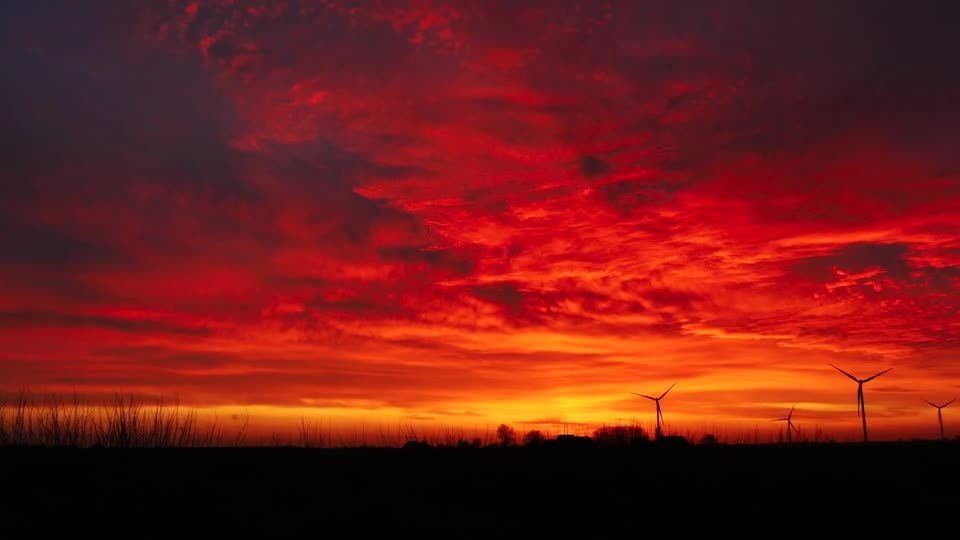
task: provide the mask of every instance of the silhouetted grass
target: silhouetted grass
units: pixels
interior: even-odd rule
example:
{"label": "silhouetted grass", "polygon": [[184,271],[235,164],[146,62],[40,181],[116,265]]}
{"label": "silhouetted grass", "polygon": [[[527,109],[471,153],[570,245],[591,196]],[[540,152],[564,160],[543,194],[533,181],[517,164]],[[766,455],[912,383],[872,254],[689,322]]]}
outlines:
{"label": "silhouetted grass", "polygon": [[[56,396],[37,396],[23,391],[12,402],[0,401],[0,446],[67,447],[128,448],[180,448],[222,446],[223,438],[215,418],[209,425],[201,425],[195,410],[182,410],[177,403],[169,404],[160,399],[148,407],[133,396],[126,397],[118,395],[112,403],[97,406],[85,404],[76,393],[70,402]],[[236,444],[243,440],[243,429],[234,440]]]}

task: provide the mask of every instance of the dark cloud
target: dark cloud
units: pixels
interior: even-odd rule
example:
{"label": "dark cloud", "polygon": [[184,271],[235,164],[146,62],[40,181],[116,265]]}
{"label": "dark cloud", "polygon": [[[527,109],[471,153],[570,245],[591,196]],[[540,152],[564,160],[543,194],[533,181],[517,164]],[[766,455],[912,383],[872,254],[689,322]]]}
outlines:
{"label": "dark cloud", "polygon": [[230,365],[237,367],[237,358],[233,355],[212,351],[188,351],[159,346],[129,346],[112,346],[96,348],[91,351],[92,356],[108,358],[112,361],[144,366],[151,366],[174,369],[210,369]]}
{"label": "dark cloud", "polygon": [[330,139],[321,137],[314,140],[295,143],[261,142],[263,155],[256,155],[253,159],[269,159],[269,170],[282,185],[277,187],[295,190],[299,194],[321,199],[323,195],[338,195],[372,179],[385,180],[428,176],[432,174],[429,170],[420,167],[380,163],[372,156],[343,148]]}
{"label": "dark cloud", "polygon": [[[924,267],[920,269],[920,280],[923,286],[931,291],[951,292],[960,288],[960,266],[945,267],[947,268],[929,267]],[[954,309],[960,309],[960,304],[957,304]]]}
{"label": "dark cloud", "polygon": [[229,142],[233,117],[230,104],[217,89],[194,55],[173,55],[136,41],[121,21],[132,14],[126,8],[113,12],[105,8],[47,4],[36,7],[11,7],[19,16],[4,19],[7,32],[23,38],[0,48],[0,68],[7,74],[4,92],[0,96],[0,174],[21,186],[19,190],[49,197],[92,199],[121,196],[133,180],[148,181],[217,198],[249,198],[254,195],[231,168]]}
{"label": "dark cloud", "polygon": [[[35,261],[21,267],[14,261],[11,267],[4,268],[4,280],[12,290],[27,291],[37,290],[42,291],[51,298],[69,304],[76,302],[90,304],[99,304],[118,301],[117,296],[101,284],[94,283],[84,279],[82,274],[74,273],[73,270],[81,270],[84,266],[61,266],[57,265],[43,266],[36,266]],[[85,269],[97,269],[96,265]],[[71,272],[64,272],[65,268]]]}
{"label": "dark cloud", "polygon": [[877,2],[873,16],[866,18],[853,5],[835,6],[828,21],[823,18],[823,6],[814,4],[777,11],[765,6],[748,15],[756,18],[741,37],[750,48],[757,84],[748,96],[756,105],[751,114],[768,122],[764,135],[767,140],[791,140],[809,146],[829,135],[869,129],[903,149],[917,150],[929,144],[942,145],[945,139],[960,144],[952,128],[960,117],[960,106],[955,91],[960,79],[956,70],[947,69],[953,33],[948,22],[960,15],[959,7],[946,3],[923,3],[909,7],[893,2]]}
{"label": "dark cloud", "polygon": [[332,243],[345,242],[349,245],[368,246],[373,243],[374,234],[379,229],[392,229],[408,241],[422,241],[427,232],[423,225],[415,216],[392,207],[386,202],[371,200],[351,192],[338,193],[332,190],[329,194],[330,198],[312,208],[311,213],[308,217],[309,222],[333,225],[327,234],[326,240]]}
{"label": "dark cloud", "polygon": [[704,301],[704,295],[692,292],[674,289],[662,288],[653,288],[642,292],[643,297],[652,302],[657,307],[668,307],[689,310],[696,302]]}
{"label": "dark cloud", "polygon": [[448,249],[441,249],[411,246],[393,246],[378,249],[378,253],[385,261],[398,261],[411,264],[425,264],[432,269],[445,270],[458,275],[469,275],[474,269],[474,261],[469,253]]}
{"label": "dark cloud", "polygon": [[184,325],[157,320],[141,319],[129,319],[107,316],[41,311],[6,311],[0,312],[0,321],[9,328],[20,327],[88,328],[94,327],[123,332],[146,334],[171,334],[185,336],[207,336],[211,333],[206,327]]}
{"label": "dark cloud", "polygon": [[597,188],[599,194],[605,203],[610,205],[623,215],[645,215],[654,207],[670,202],[676,194],[686,186],[687,182],[677,180],[673,181],[665,179],[649,179],[651,180],[638,181],[620,180],[601,184]]}
{"label": "dark cloud", "polygon": [[[345,252],[357,247],[375,247],[377,232],[390,231],[389,236],[402,245],[393,249],[409,249],[410,253],[430,240],[428,229],[414,215],[390,205],[390,201],[369,199],[355,192],[356,187],[373,180],[393,180],[401,178],[430,176],[430,172],[422,168],[399,165],[382,164],[366,154],[345,150],[329,140],[322,138],[305,142],[285,144],[266,142],[263,150],[246,157],[244,161],[253,169],[263,171],[271,182],[263,188],[270,205],[282,210],[296,209],[302,217],[302,225],[322,231],[320,240],[336,251]],[[425,255],[421,260],[428,261],[433,255]]]}
{"label": "dark cloud", "polygon": [[588,109],[580,103],[524,103],[507,97],[497,96],[483,96],[485,97],[459,98],[450,100],[445,104],[454,108],[476,111],[483,114],[508,115],[516,115],[513,120],[521,120],[524,114],[530,113],[548,115],[552,117],[590,113]]}
{"label": "dark cloud", "polygon": [[[411,32],[419,31],[416,25],[404,27],[385,17],[358,17],[356,10],[341,9],[334,5],[312,5],[308,2],[291,2],[265,8],[257,4],[242,6],[231,3],[205,5],[185,21],[183,3],[173,3],[155,9],[161,22],[174,28],[186,24],[185,32],[178,37],[195,46],[202,47],[211,60],[228,69],[236,70],[251,82],[266,82],[287,88],[301,81],[296,79],[306,71],[321,72],[331,88],[352,91],[357,83],[381,88],[385,85],[405,86],[406,81],[420,79],[439,82],[458,68],[455,58],[432,54],[429,49],[410,46]],[[362,10],[368,15],[372,6],[367,6]],[[255,50],[246,47],[251,43],[257,43]],[[361,115],[369,114],[366,110],[356,112]]]}
{"label": "dark cloud", "polygon": [[594,156],[586,155],[581,158],[580,167],[581,173],[586,177],[593,177],[602,176],[610,172],[611,168],[609,164],[603,160]]}
{"label": "dark cloud", "polygon": [[519,311],[523,305],[524,299],[524,294],[520,289],[518,283],[504,282],[502,283],[496,283],[479,285],[471,287],[470,291],[472,295],[480,299],[503,307],[510,311]]}
{"label": "dark cloud", "polygon": [[0,213],[0,264],[18,266],[45,267],[49,269],[72,270],[95,267],[128,266],[133,262],[125,253],[101,242],[97,239],[84,238],[76,232],[65,231],[47,226],[31,224],[15,219],[13,215]]}
{"label": "dark cloud", "polygon": [[908,279],[911,268],[908,262],[904,258],[910,249],[908,244],[900,243],[885,244],[857,243],[838,248],[833,254],[808,258],[795,263],[790,269],[793,273],[806,279],[823,282],[834,281],[837,277],[834,272],[835,268],[848,273],[860,273],[870,269],[882,269],[888,276],[901,280]]}

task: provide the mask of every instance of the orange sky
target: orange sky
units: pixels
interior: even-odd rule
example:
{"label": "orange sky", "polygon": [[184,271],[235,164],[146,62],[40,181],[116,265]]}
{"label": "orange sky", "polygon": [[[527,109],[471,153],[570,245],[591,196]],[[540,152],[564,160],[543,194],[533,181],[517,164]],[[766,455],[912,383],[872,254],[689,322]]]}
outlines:
{"label": "orange sky", "polygon": [[[18,6],[0,22],[0,59],[9,87],[0,97],[0,390],[179,396],[181,402],[226,414],[252,410],[265,431],[307,415],[351,430],[359,426],[481,427],[503,423],[561,431],[570,425],[640,421],[652,431],[654,405],[629,393],[658,394],[677,381],[663,405],[668,432],[776,433],[775,419],[795,405],[797,427],[843,439],[857,439],[856,385],[828,366],[830,362],[863,378],[892,366],[894,370],[864,387],[872,438],[935,437],[937,412],[922,400],[940,403],[960,395],[960,165],[960,76],[953,66],[955,6],[877,4],[867,20],[859,8],[814,3],[791,8],[738,1],[723,9],[673,2],[409,2],[144,2],[107,12],[69,1],[60,7]],[[943,411],[948,437],[960,432],[960,409]]]}

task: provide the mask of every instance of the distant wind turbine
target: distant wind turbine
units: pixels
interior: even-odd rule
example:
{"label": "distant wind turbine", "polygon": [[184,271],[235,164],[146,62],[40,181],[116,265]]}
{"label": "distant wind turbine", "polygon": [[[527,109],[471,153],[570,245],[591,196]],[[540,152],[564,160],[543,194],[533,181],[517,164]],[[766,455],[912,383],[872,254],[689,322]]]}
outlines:
{"label": "distant wind turbine", "polygon": [[830,365],[854,381],[858,383],[858,416],[862,418],[863,434],[864,442],[868,442],[865,407],[863,389],[863,384],[872,380],[892,370],[894,368],[890,368],[865,379],[860,379],[850,374],[831,364]]}
{"label": "distant wind turbine", "polygon": [[654,397],[633,392],[631,392],[632,394],[646,398],[655,401],[656,405],[656,439],[660,439],[661,433],[662,410],[660,404],[660,400],[664,398],[667,394],[677,383],[676,382],[658,397]]}
{"label": "distant wind turbine", "polygon": [[787,416],[783,418],[779,418],[772,421],[787,421],[787,442],[789,445],[792,441],[792,434],[791,430],[799,431],[794,425],[791,420],[795,407],[793,406]]}
{"label": "distant wind turbine", "polygon": [[925,400],[924,401],[938,410],[938,416],[940,432],[940,439],[945,441],[944,433],[942,417],[942,409],[954,402],[957,399],[955,398],[942,405],[938,406],[933,403],[929,401]]}

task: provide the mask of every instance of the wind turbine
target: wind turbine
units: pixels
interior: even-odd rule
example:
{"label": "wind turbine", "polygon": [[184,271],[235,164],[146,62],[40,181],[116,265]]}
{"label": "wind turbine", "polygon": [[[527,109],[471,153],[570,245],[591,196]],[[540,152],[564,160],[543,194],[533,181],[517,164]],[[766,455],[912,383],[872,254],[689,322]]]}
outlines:
{"label": "wind turbine", "polygon": [[863,384],[872,380],[892,370],[894,368],[890,368],[865,379],[859,379],[852,375],[831,364],[830,365],[854,381],[858,383],[858,416],[862,418],[864,443],[868,441],[865,407],[863,392]]}
{"label": "wind turbine", "polygon": [[956,397],[954,399],[942,405],[938,406],[933,403],[929,401],[925,400],[924,401],[938,410],[938,416],[940,431],[940,439],[945,440],[943,427],[942,414],[942,408],[945,408],[956,400]]}
{"label": "wind turbine", "polygon": [[787,442],[789,445],[792,441],[791,429],[799,432],[798,428],[796,428],[792,422],[791,418],[795,408],[795,406],[793,406],[787,416],[783,418],[778,418],[773,421],[787,421]]}
{"label": "wind turbine", "polygon": [[631,392],[632,394],[646,398],[655,401],[656,405],[656,439],[661,438],[661,432],[662,410],[660,404],[660,400],[664,398],[667,394],[677,383],[676,382],[658,397],[654,397],[633,392]]}

